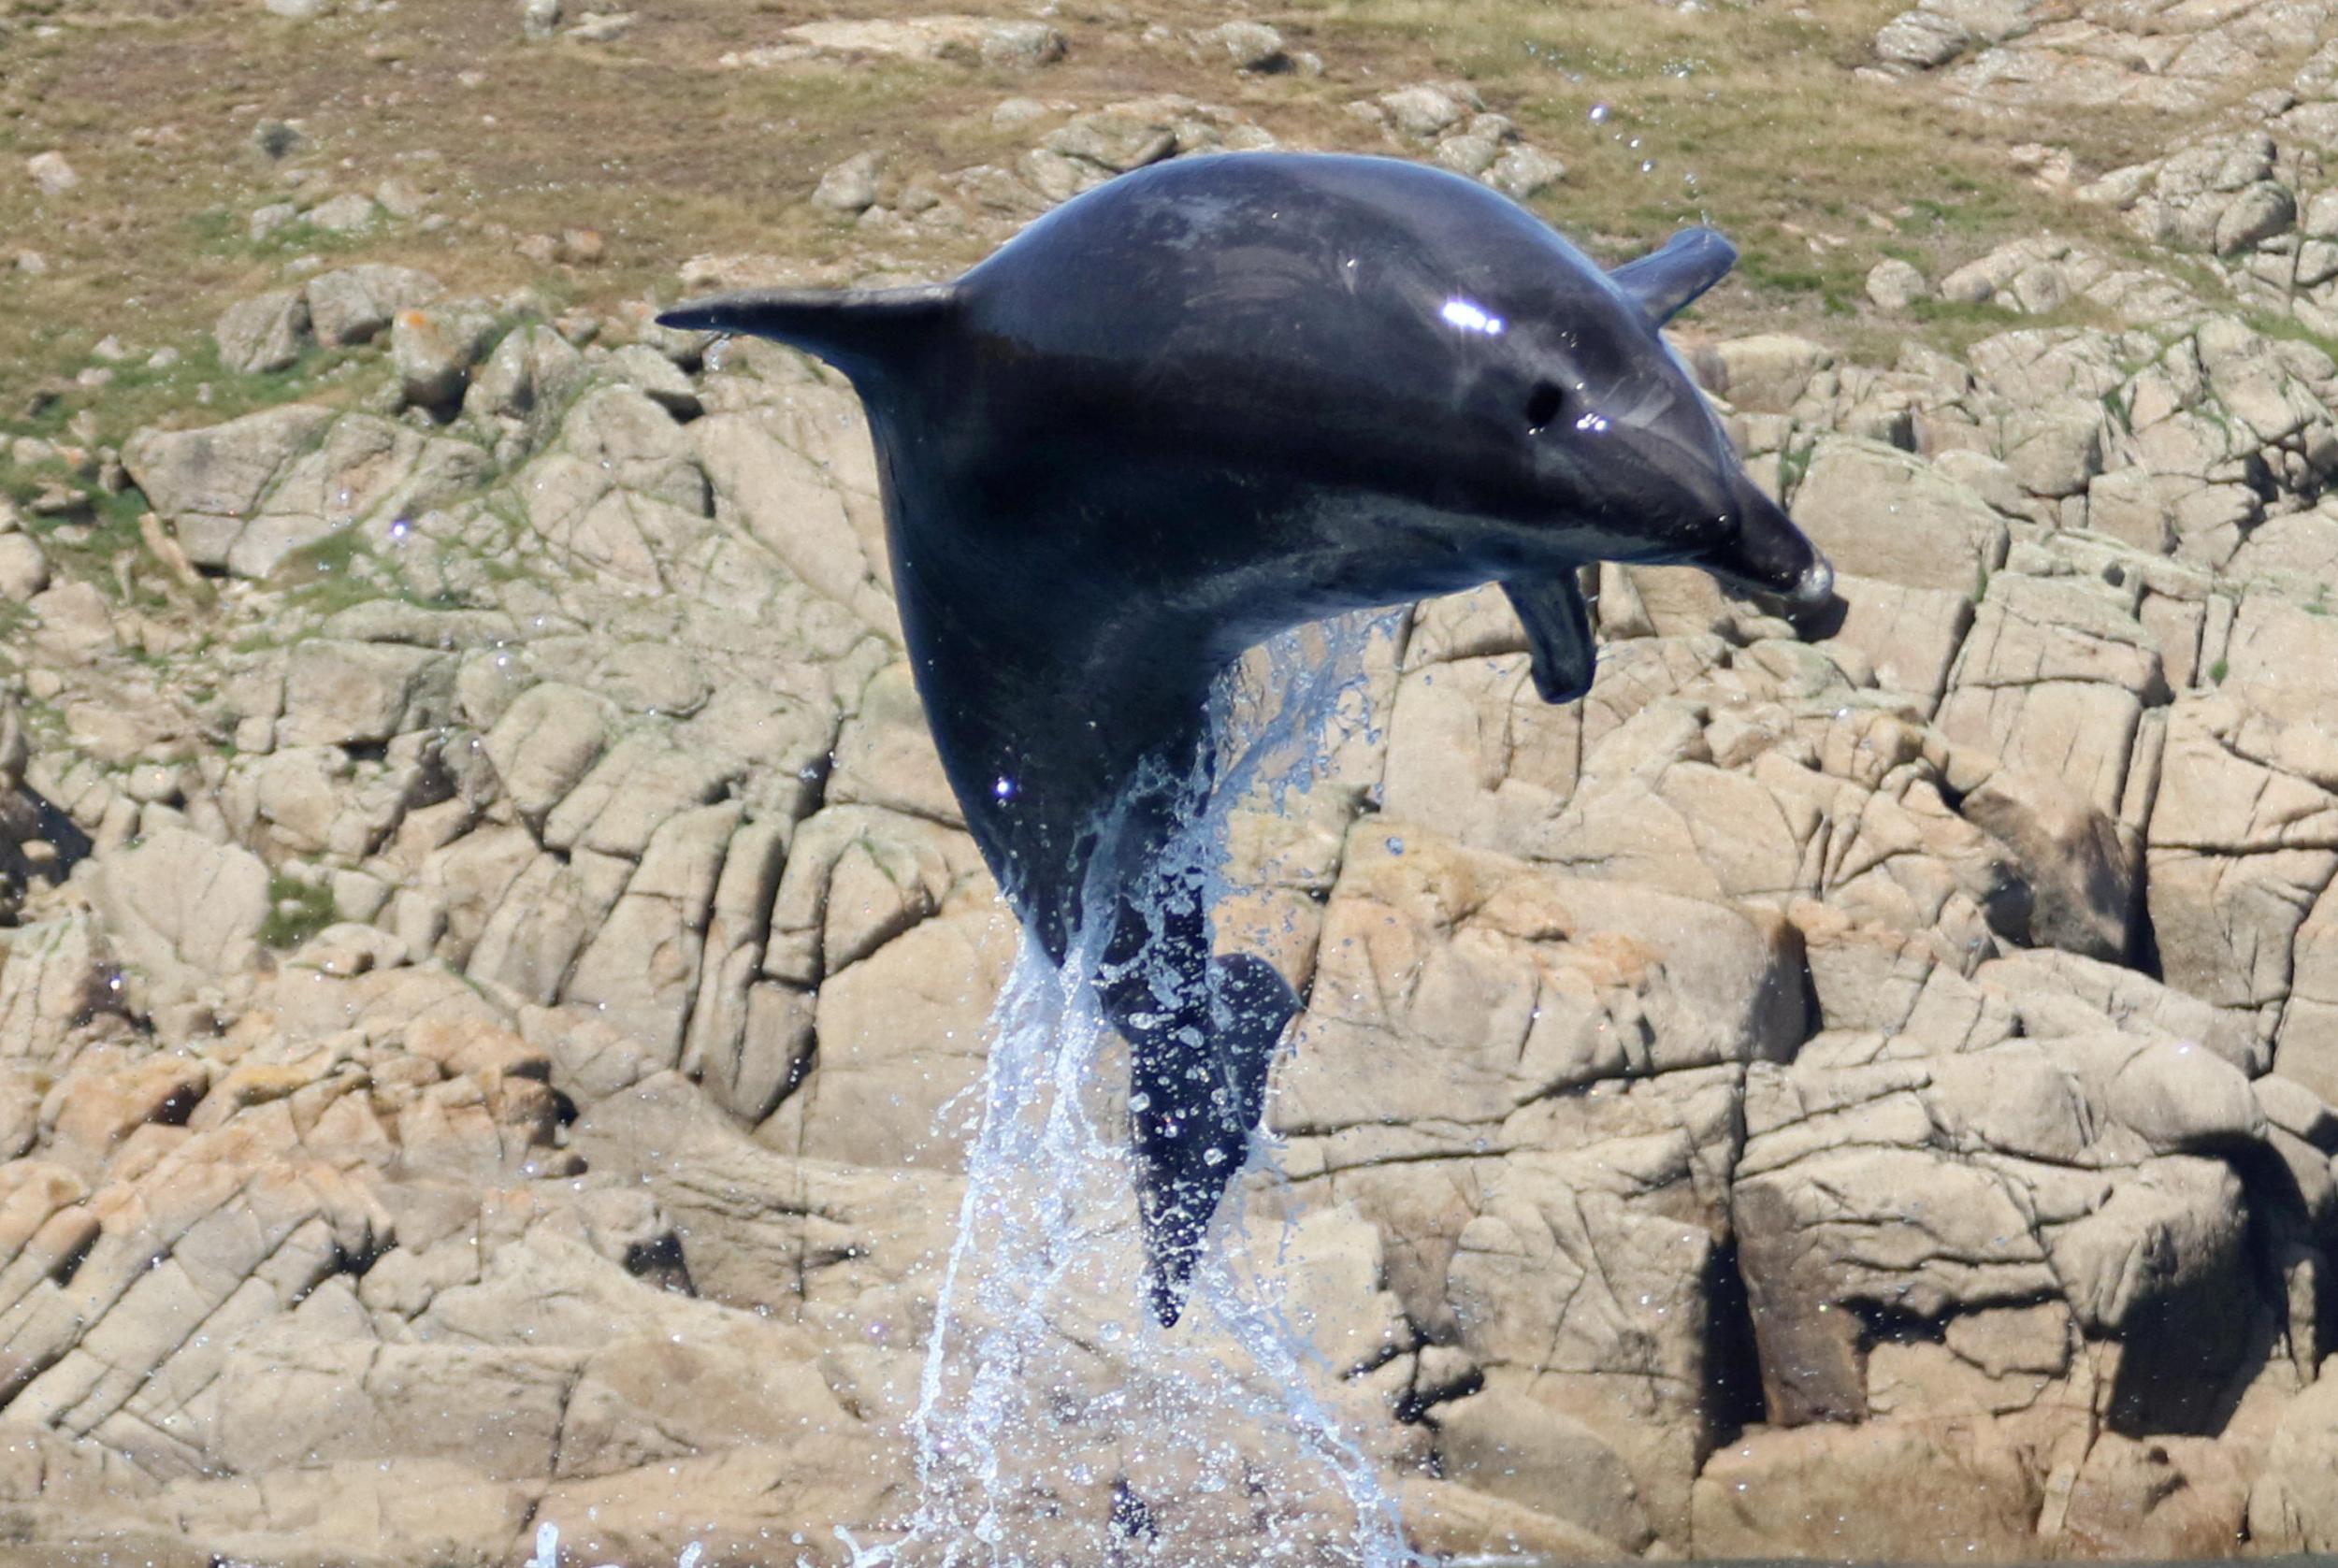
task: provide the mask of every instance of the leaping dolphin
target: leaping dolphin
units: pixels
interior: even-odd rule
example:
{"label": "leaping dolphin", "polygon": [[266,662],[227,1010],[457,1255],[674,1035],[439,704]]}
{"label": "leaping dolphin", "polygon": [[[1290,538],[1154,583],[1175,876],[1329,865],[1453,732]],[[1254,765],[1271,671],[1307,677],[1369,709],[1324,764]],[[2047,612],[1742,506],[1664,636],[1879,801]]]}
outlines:
{"label": "leaping dolphin", "polygon": [[1728,270],[1736,252],[1711,230],[1689,229],[1652,254],[1606,273],[1523,208],[1457,174],[1385,158],[1261,152],[1178,159],[1121,177],[1054,209],[951,285],[882,291],[757,291],[690,302],[657,318],[667,326],[751,334],[794,344],[842,369],[864,400],[876,446],[902,631],[942,761],[977,844],[1028,932],[1061,964],[1083,929],[1105,932],[1092,977],[1105,1014],[1132,1047],[1131,1115],[1151,1306],[1165,1326],[1177,1319],[1207,1225],[1260,1121],[1269,1057],[1299,1001],[1273,968],[1248,954],[1216,957],[1197,870],[1165,864],[1162,852],[1209,774],[1207,700],[1213,679],[1250,645],[1302,622],[1499,582],[1524,626],[1539,696],[1565,703],[1589,690],[1595,649],[1576,568],[1590,562],[1689,562],[1802,618],[1831,605],[1831,568],[1742,470],[1720,425],[1657,328]]}

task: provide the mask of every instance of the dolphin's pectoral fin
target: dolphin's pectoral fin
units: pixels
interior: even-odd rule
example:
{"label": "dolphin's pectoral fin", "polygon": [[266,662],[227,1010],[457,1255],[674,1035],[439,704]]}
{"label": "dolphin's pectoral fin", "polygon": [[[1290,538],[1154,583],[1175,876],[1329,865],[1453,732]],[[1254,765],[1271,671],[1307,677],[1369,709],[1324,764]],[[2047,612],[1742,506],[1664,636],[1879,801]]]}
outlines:
{"label": "dolphin's pectoral fin", "polygon": [[1277,1043],[1300,1005],[1290,986],[1272,966],[1253,956],[1234,953],[1211,961],[1204,1006],[1119,1020],[1132,1050],[1131,1115],[1150,1305],[1164,1328],[1177,1321],[1212,1217],[1226,1189],[1247,1161],[1250,1135],[1262,1119],[1268,1073]]}
{"label": "dolphin's pectoral fin", "polygon": [[1556,704],[1577,700],[1588,693],[1593,683],[1595,654],[1588,610],[1575,578],[1571,574],[1526,582],[1507,579],[1501,584],[1527,633],[1536,688],[1545,701]]}
{"label": "dolphin's pectoral fin", "polygon": [[856,364],[883,364],[933,339],[948,324],[959,302],[955,290],[945,285],[880,290],[762,289],[687,301],[657,315],[658,324],[678,329],[743,334],[783,341],[850,370]]}
{"label": "dolphin's pectoral fin", "polygon": [[1738,256],[1734,246],[1715,230],[1698,227],[1681,231],[1656,252],[1612,269],[1609,279],[1638,304],[1652,321],[1661,325],[1728,273]]}

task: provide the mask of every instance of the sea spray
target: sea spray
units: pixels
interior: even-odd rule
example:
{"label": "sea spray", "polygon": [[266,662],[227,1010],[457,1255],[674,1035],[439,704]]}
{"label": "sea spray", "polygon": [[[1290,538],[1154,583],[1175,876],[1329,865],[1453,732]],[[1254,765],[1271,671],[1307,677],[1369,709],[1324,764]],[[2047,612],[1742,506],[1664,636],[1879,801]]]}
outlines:
{"label": "sea spray", "polygon": [[[945,1263],[911,1436],[916,1447],[918,1509],[902,1539],[873,1548],[845,1538],[857,1568],[1090,1568],[1121,1562],[1210,1568],[1281,1563],[1386,1568],[1409,1561],[1393,1501],[1378,1485],[1370,1458],[1335,1417],[1340,1374],[1292,1323],[1286,1268],[1300,1234],[1285,1211],[1261,1235],[1245,1223],[1244,1187],[1263,1185],[1286,1212],[1264,1138],[1215,1228],[1183,1321],[1164,1331],[1147,1312],[1126,1125],[1126,1052],[1102,1017],[1094,988],[1105,922],[1094,920],[1058,966],[1028,941],[993,1014],[980,1129],[972,1144],[959,1229]],[[1225,899],[1229,835],[1239,813],[1282,813],[1292,791],[1310,791],[1369,723],[1366,669],[1400,623],[1389,615],[1348,618],[1279,637],[1223,680],[1213,700],[1216,788],[1197,768],[1183,828],[1155,869],[1153,897]]]}

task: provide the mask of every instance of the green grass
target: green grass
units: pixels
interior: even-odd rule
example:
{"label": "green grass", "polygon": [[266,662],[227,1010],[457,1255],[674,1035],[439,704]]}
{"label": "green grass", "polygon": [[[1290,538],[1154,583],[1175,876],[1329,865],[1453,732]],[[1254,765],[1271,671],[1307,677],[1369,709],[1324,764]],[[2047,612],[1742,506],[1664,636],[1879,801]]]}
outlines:
{"label": "green grass", "polygon": [[272,877],[268,888],[270,911],[259,932],[261,942],[273,949],[288,950],[298,946],[336,921],[336,913],[330,891],[322,885],[310,885],[280,873]]}
{"label": "green grass", "polygon": [[2338,364],[2338,339],[2311,329],[2285,311],[2254,309],[2242,312],[2243,319],[2252,330],[2268,338],[2302,343],[2315,349]]}
{"label": "green grass", "polygon": [[2132,434],[2132,425],[2129,408],[2119,388],[2114,387],[2101,396],[2100,402],[2106,413],[2124,434]]}
{"label": "green grass", "polygon": [[1815,451],[1815,439],[1797,446],[1790,442],[1779,452],[1779,485],[1782,496],[1790,499],[1796,494],[1807,474]]}
{"label": "green grass", "polygon": [[[346,403],[358,389],[349,367],[381,356],[379,348],[314,348],[291,367],[270,372],[239,372],[221,365],[216,343],[208,331],[171,345],[180,352],[177,362],[159,368],[150,366],[151,345],[138,357],[111,367],[114,380],[103,388],[65,387],[36,415],[0,419],[0,438],[29,435],[62,443],[79,444],[67,431],[69,422],[85,408],[97,418],[96,444],[119,446],[141,426],[186,427],[216,424],[266,409],[303,400]],[[50,378],[63,381],[65,371],[88,360],[89,347],[102,332],[84,327],[59,331],[50,343]]]}
{"label": "green grass", "polygon": [[[595,49],[526,46],[506,9],[458,0],[404,0],[393,14],[224,29],[199,6],[155,7],[135,25],[10,36],[0,78],[0,149],[66,148],[85,183],[78,205],[36,200],[26,180],[0,181],[0,232],[52,258],[49,276],[0,276],[0,418],[22,415],[15,381],[71,377],[109,325],[137,343],[192,345],[229,302],[286,282],[283,262],[296,252],[423,266],[458,293],[492,294],[534,281],[594,306],[672,289],[677,263],[696,252],[784,256],[808,278],[871,266],[943,277],[980,258],[986,234],[889,237],[881,248],[802,201],[824,168],[864,147],[887,150],[899,175],[1014,164],[1036,133],[992,125],[989,111],[1011,94],[1092,106],[1166,90],[1229,106],[1293,146],[1390,150],[1344,110],[1351,101],[1410,80],[1465,77],[1570,173],[1536,205],[1602,260],[1636,253],[1685,222],[1721,226],[1744,252],[1741,274],[1701,304],[1696,324],[1716,331],[1801,330],[1837,346],[1878,326],[1861,286],[1874,261],[1892,254],[1937,275],[2009,238],[2054,231],[2129,255],[2141,249],[2114,215],[2035,188],[2004,156],[2014,142],[2071,145],[2089,172],[2158,151],[2192,127],[2169,117],[2048,108],[1979,115],[1948,104],[1932,80],[1866,80],[1872,36],[1907,0],[1806,0],[1791,8],[1731,0],[1685,10],[1643,1],[1300,0],[1271,14],[1293,47],[1321,52],[1329,74],[1248,81],[1138,41],[1146,22],[1195,26],[1221,15],[1136,0],[1107,22],[1090,7],[1066,12],[1072,52],[1042,74],[899,63],[764,71],[708,69],[722,50],[769,42],[801,7],[675,0],[628,39]],[[234,381],[191,352],[184,366],[144,381],[123,366],[115,387],[9,427],[44,434],[92,403],[118,423],[212,420],[316,391],[331,362],[307,363],[276,382]],[[327,234],[303,220],[254,241],[249,213],[285,197],[287,172],[313,170],[317,198],[408,178],[449,227],[385,220],[363,234]],[[552,274],[524,260],[491,223],[519,234],[597,226],[609,247],[601,266]],[[253,148],[252,104],[300,103],[308,139],[277,161]],[[1954,352],[1981,331],[1956,314],[1912,312],[1873,341],[1910,337]],[[358,32],[392,45],[397,69],[354,47]],[[124,134],[137,125],[173,128],[167,146]],[[884,14],[878,0],[849,0],[840,14]],[[976,13],[1021,14],[1023,7],[971,0]],[[2219,88],[2232,99],[2267,83],[2253,79]],[[749,160],[719,152],[746,141],[761,151]]]}

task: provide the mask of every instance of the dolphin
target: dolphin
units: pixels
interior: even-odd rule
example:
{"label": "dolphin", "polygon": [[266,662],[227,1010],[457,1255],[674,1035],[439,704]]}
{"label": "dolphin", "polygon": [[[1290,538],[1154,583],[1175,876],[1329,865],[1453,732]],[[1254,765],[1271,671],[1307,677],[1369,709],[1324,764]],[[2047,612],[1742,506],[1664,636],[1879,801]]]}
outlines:
{"label": "dolphin", "polygon": [[1689,228],[1650,255],[1604,272],[1534,214],[1472,180],[1398,159],[1257,151],[1179,159],[1124,175],[1055,209],[949,285],[881,290],[760,290],[687,302],[658,316],[670,327],[764,336],[837,367],[862,397],[873,437],[906,650],[945,770],[983,856],[1027,931],[1058,964],[1082,954],[1104,1013],[1131,1046],[1130,1115],[1150,1306],[1164,1327],[1177,1320],[1211,1215],[1249,1150],[1276,1044],[1301,1004],[1278,973],[1252,954],[1215,956],[1200,870],[1166,852],[1213,778],[1207,711],[1211,683],[1247,648],[1314,619],[1499,583],[1523,625],[1539,697],[1566,703],[1590,689],[1595,648],[1577,568],[1594,562],[1687,562],[1799,619],[1833,606],[1830,566],[1741,469],[1720,424],[1657,329],[1727,271],[1736,252],[1715,232]]}

